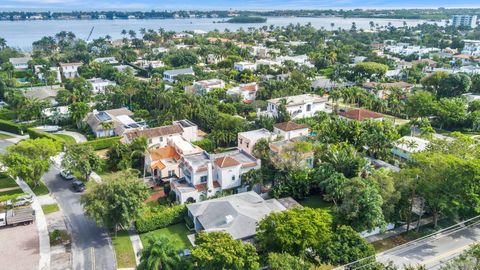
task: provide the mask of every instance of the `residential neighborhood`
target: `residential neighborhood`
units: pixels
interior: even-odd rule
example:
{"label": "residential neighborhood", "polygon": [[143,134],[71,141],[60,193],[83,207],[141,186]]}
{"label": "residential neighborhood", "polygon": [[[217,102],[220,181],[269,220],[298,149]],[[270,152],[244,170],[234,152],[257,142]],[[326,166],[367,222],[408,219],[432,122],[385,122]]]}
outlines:
{"label": "residential neighborhood", "polygon": [[[53,34],[47,31],[26,47],[16,46],[9,33],[0,32],[0,65],[0,252],[3,260],[0,269],[104,269],[297,270],[368,269],[377,270],[478,269],[480,233],[480,49],[479,8],[356,9],[282,9],[274,7],[258,10],[226,9],[172,10],[147,6],[151,11],[4,11],[0,10],[0,30],[8,24],[61,24],[63,30]],[[118,29],[104,36],[102,25]],[[81,32],[72,26],[81,23]],[[50,7],[54,2],[41,2]]]}

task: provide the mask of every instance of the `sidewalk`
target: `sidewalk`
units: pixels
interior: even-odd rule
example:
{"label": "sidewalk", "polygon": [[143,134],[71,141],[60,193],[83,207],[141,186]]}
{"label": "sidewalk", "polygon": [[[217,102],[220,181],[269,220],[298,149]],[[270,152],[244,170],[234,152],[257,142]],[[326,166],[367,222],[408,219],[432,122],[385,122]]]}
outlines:
{"label": "sidewalk", "polygon": [[28,134],[22,135],[20,135],[4,131],[0,131],[0,134],[4,134],[12,137],[14,138],[5,139],[5,141],[10,141],[8,142],[16,143],[20,141],[20,140],[27,139],[29,138]]}
{"label": "sidewalk", "polygon": [[139,236],[136,231],[134,226],[132,226],[128,231],[130,240],[134,251],[136,264],[139,265],[140,261],[141,253],[142,248],[143,250],[143,245]]}
{"label": "sidewalk", "polygon": [[36,217],[35,221],[39,235],[39,250],[40,254],[39,269],[42,270],[46,270],[50,269],[50,248],[49,235],[47,227],[47,222],[44,214],[38,199],[27,184],[23,181],[22,181],[17,177],[15,180],[18,185],[20,186],[23,191],[27,193],[32,194],[34,200],[31,207],[35,210],[35,215]]}
{"label": "sidewalk", "polygon": [[[407,223],[406,225],[399,226],[392,230],[386,232],[382,234],[374,235],[367,237],[366,240],[370,243],[378,241],[383,240],[390,237],[396,236],[402,233],[406,232],[407,227]],[[427,224],[432,223],[432,218],[425,218],[420,221],[420,227]],[[412,230],[416,229],[417,223],[417,221],[410,223],[410,230]]]}

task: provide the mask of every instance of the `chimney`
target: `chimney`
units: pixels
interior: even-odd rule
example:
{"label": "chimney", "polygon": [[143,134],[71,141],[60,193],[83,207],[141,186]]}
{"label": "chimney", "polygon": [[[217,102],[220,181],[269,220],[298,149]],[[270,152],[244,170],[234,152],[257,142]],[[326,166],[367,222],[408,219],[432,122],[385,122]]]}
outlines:
{"label": "chimney", "polygon": [[207,164],[207,198],[213,196],[214,194],[214,192],[213,187],[214,189],[213,182],[213,177],[212,164],[213,163],[209,162]]}

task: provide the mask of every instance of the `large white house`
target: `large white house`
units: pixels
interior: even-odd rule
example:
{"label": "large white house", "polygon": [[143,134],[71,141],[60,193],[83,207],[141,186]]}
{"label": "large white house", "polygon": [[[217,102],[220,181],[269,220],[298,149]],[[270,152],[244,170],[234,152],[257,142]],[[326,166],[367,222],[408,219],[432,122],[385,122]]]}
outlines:
{"label": "large white house", "polygon": [[79,67],[83,65],[84,64],[77,62],[79,63],[61,63],[59,64],[61,72],[64,78],[69,79],[74,78],[79,76],[78,69]]}
{"label": "large white house", "polygon": [[210,154],[206,152],[183,156],[180,166],[180,172],[182,178],[170,182],[172,189],[176,194],[177,202],[182,204],[186,202],[196,202],[204,200],[223,190],[239,188],[242,184],[242,175],[251,170],[260,168],[260,160],[240,149],[236,149],[218,154]]}
{"label": "large white house", "polygon": [[235,62],[234,65],[234,69],[241,72],[241,71],[248,70],[255,71],[256,69],[256,64],[254,63],[249,62],[245,61],[240,61],[242,62]]}
{"label": "large white house", "polygon": [[28,62],[32,60],[32,58],[30,57],[20,57],[18,58],[10,58],[9,61],[13,66],[15,70],[27,70],[28,68]]}
{"label": "large white house", "polygon": [[253,191],[250,191],[197,203],[187,204],[188,216],[192,219],[194,226],[196,232],[204,231],[208,232],[217,231],[223,231],[231,235],[233,239],[247,239],[253,237],[256,233],[257,224],[266,216],[273,212],[279,212],[287,209],[282,203],[282,199],[273,199],[265,200],[259,195]]}
{"label": "large white house", "polygon": [[480,56],[480,40],[464,40],[464,47],[462,51],[463,54],[465,54],[473,56]]}
{"label": "large white house", "polygon": [[426,150],[427,146],[431,143],[429,141],[421,138],[410,136],[404,136],[395,142],[392,151],[392,153],[396,156],[406,160],[412,160],[412,159],[411,155],[415,153],[421,152]]}
{"label": "large white house", "polygon": [[225,88],[225,83],[223,80],[219,79],[207,79],[209,80],[194,81],[194,83],[193,84],[189,86],[185,86],[184,89],[185,91],[196,94],[201,94],[201,95],[205,94],[209,92],[213,89],[216,89],[221,88],[221,89]]}
{"label": "large white house", "polygon": [[265,114],[275,117],[278,116],[278,111],[280,106],[284,101],[288,114],[289,112],[293,119],[297,119],[307,117],[313,117],[316,112],[322,111],[326,111],[326,107],[327,99],[318,95],[312,94],[304,94],[302,95],[292,96],[273,99],[268,100],[267,110]]}
{"label": "large white house", "polygon": [[240,95],[244,103],[249,103],[253,102],[256,98],[256,94],[258,90],[258,84],[255,82],[251,83],[245,84],[240,84],[239,86],[233,87],[227,90],[227,94],[232,95]]}
{"label": "large white house", "polygon": [[92,86],[92,92],[95,94],[100,93],[104,93],[107,87],[110,86],[116,86],[116,83],[106,79],[98,78],[91,78],[93,79],[88,79]]}
{"label": "large white house", "polygon": [[126,108],[117,108],[119,109],[114,109],[102,111],[95,110],[87,114],[85,121],[90,127],[92,131],[96,137],[121,136],[126,132],[131,130],[138,129],[142,129],[146,127],[145,122],[132,119],[134,113]]}
{"label": "large white house", "polygon": [[194,76],[195,74],[192,68],[188,68],[184,69],[180,69],[172,70],[168,70],[163,73],[163,80],[170,82],[175,82],[175,77],[181,75],[192,75]]}
{"label": "large white house", "polygon": [[289,140],[300,137],[308,136],[309,134],[309,126],[304,124],[298,124],[292,121],[288,121],[290,122],[286,122],[274,124],[273,128],[273,132],[276,136],[280,136],[281,137],[285,140]]}

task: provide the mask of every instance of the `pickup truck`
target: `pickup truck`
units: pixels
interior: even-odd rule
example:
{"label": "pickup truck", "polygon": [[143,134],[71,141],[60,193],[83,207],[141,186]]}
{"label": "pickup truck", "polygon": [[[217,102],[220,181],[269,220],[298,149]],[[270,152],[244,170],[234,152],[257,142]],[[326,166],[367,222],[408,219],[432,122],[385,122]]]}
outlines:
{"label": "pickup truck", "polygon": [[0,227],[11,226],[21,225],[25,225],[33,223],[35,219],[35,212],[31,207],[27,207],[25,208],[20,208],[8,210],[2,213],[0,213]]}

